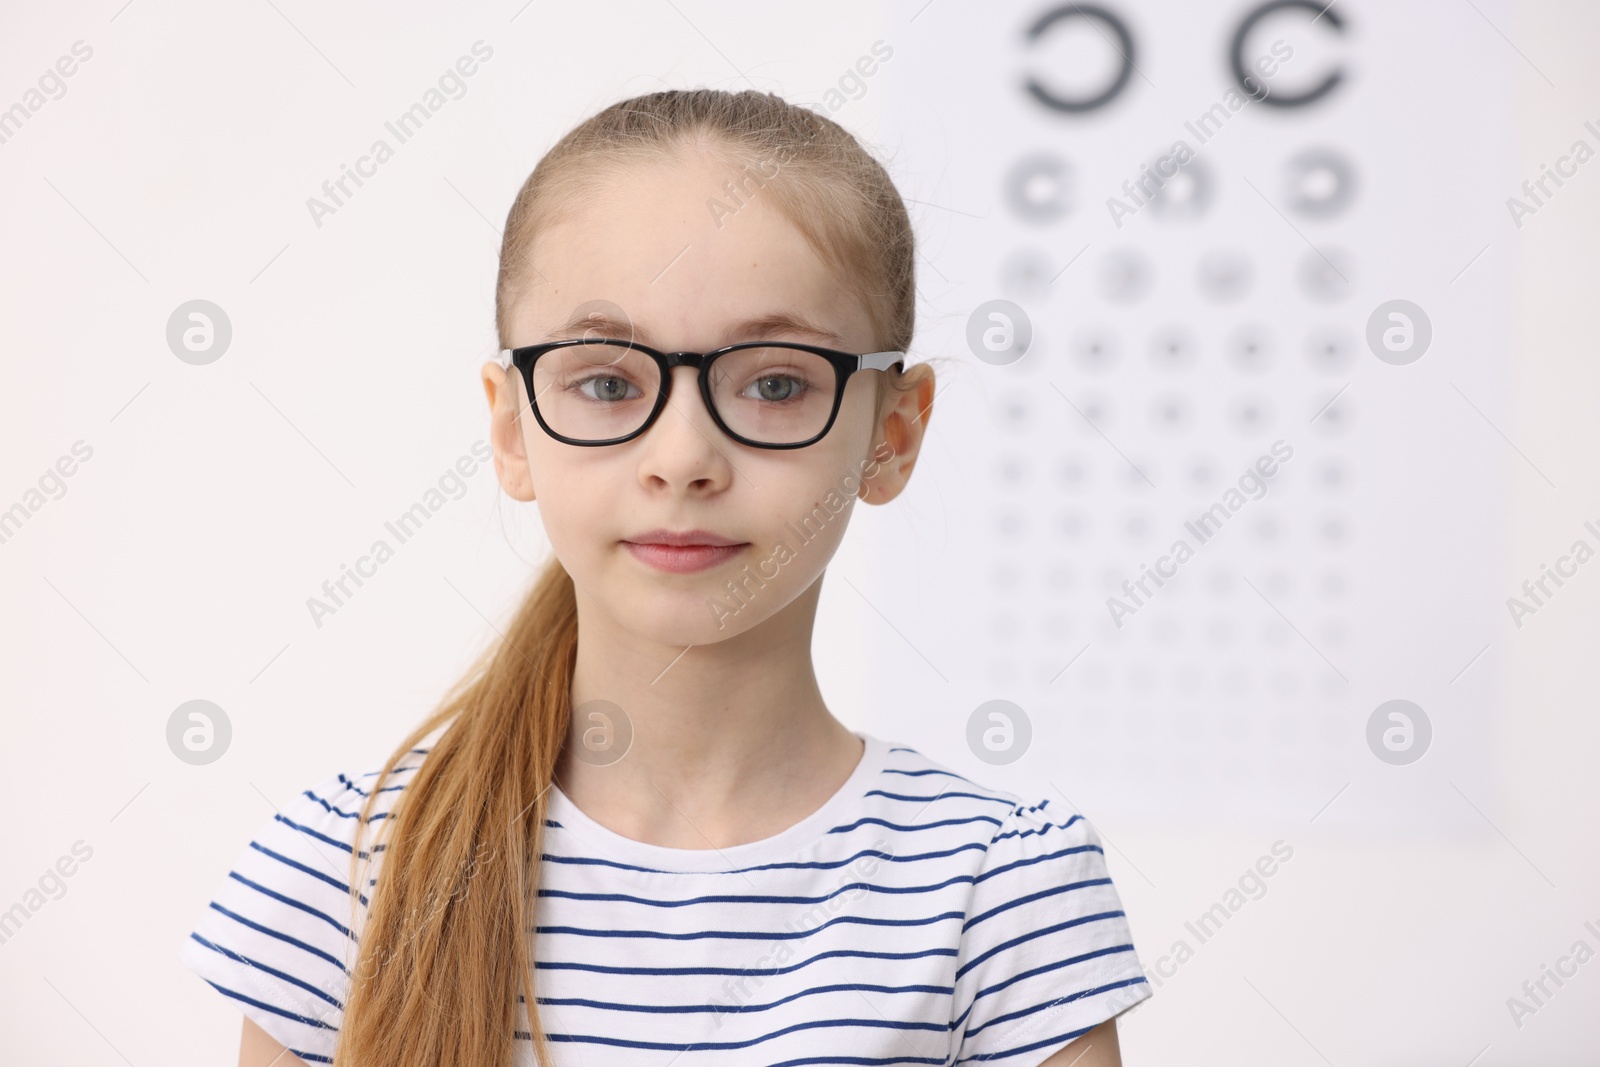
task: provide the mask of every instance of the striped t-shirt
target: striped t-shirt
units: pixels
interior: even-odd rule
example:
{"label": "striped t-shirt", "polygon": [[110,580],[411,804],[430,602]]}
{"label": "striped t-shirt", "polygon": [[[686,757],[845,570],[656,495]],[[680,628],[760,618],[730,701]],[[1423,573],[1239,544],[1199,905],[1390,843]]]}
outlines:
{"label": "striped t-shirt", "polygon": [[[549,793],[534,943],[537,1007],[558,1065],[663,1066],[672,1063],[734,1067],[816,1064],[959,1064],[992,1060],[1014,1067],[1034,1066],[1089,1029],[1151,995],[1097,835],[1084,818],[1047,799],[1027,805],[1013,794],[979,785],[907,747],[858,732],[866,747],[856,771],[818,811],[775,836],[725,849],[686,850],[652,845],[621,836],[588,817],[556,786]],[[356,948],[349,921],[348,876],[356,819],[377,774],[336,775],[299,795],[250,842],[181,947],[180,959],[306,1063],[332,1063]],[[374,817],[385,818],[427,750],[419,750],[379,794]],[[518,1063],[534,1065],[524,1005],[518,1004]]]}

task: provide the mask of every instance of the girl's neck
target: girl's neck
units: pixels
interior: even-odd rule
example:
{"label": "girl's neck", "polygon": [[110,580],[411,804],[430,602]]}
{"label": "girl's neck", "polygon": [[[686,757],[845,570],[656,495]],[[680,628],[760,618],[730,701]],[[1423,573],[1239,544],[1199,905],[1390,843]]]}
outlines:
{"label": "girl's neck", "polygon": [[633,738],[624,757],[609,763],[579,757],[571,736],[557,767],[557,784],[583,812],[618,834],[652,844],[687,849],[727,847],[769,837],[806,818],[843,785],[862,757],[863,743],[826,709],[810,659],[811,632],[820,582],[757,629],[712,645],[672,648],[642,639],[602,614],[579,593],[579,638],[572,690],[573,707],[604,699],[622,710]]}

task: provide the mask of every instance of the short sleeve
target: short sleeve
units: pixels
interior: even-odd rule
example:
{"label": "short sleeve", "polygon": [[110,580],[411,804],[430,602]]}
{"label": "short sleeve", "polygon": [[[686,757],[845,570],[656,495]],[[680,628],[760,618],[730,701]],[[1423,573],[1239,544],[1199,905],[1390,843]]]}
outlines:
{"label": "short sleeve", "polygon": [[179,950],[180,961],[235,1003],[257,1025],[307,1064],[331,1063],[355,956],[348,885],[352,844],[365,792],[352,780],[342,774],[304,791],[261,827],[223,880]]}
{"label": "short sleeve", "polygon": [[1051,806],[1048,800],[1033,806],[1016,805],[998,827],[975,877],[959,947],[951,1024],[957,1065],[975,1061],[998,1061],[1010,1067],[1033,1067],[1090,1029],[1153,995],[1135,951],[1127,918],[1108,873],[1099,837],[1082,815]]}

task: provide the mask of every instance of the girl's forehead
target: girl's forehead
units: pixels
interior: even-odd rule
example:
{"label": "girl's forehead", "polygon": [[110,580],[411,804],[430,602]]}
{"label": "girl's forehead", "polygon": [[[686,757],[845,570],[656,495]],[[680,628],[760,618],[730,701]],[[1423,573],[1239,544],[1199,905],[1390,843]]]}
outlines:
{"label": "girl's forehead", "polygon": [[803,235],[753,181],[740,186],[738,167],[699,158],[673,164],[655,164],[607,178],[536,235],[529,250],[530,272],[511,316],[519,336],[548,336],[566,324],[580,306],[600,300],[638,328],[644,343],[712,347],[743,324],[785,314],[839,339],[831,344],[846,347],[870,344],[870,321],[851,284],[826,265]]}

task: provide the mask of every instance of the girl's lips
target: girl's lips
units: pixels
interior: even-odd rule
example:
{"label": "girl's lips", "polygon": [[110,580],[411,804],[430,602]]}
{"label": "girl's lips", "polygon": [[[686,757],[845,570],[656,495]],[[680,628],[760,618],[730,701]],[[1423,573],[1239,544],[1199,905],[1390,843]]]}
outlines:
{"label": "girl's lips", "polygon": [[640,561],[659,570],[670,573],[695,573],[718,565],[731,559],[743,551],[747,544],[725,545],[670,545],[655,543],[639,543],[623,541],[627,548]]}

